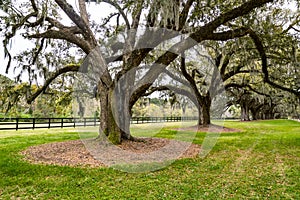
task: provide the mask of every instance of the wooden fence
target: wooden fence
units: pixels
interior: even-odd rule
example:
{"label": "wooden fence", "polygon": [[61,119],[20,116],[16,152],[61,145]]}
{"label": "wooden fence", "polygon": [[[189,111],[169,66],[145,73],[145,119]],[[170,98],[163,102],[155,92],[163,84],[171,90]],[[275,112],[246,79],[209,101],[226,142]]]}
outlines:
{"label": "wooden fence", "polygon": [[[100,122],[99,118],[2,118],[0,121],[0,130],[13,130],[26,129],[53,128],[78,127],[99,126]],[[171,122],[188,121],[197,120],[197,117],[133,117],[131,120],[131,124],[157,123],[166,122]]]}

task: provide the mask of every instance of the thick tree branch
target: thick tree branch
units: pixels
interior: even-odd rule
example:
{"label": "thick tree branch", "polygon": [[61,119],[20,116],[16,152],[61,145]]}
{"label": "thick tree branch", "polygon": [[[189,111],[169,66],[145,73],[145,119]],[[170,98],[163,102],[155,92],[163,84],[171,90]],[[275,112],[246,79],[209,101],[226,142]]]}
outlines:
{"label": "thick tree branch", "polygon": [[[249,13],[254,9],[260,7],[269,2],[273,2],[275,0],[251,0],[247,2],[238,7],[227,12],[222,14],[211,22],[203,26],[198,28],[197,32],[192,33],[190,37],[199,43],[203,40],[204,36],[207,36],[211,34],[220,26],[240,16],[241,16],[245,15]],[[218,34],[211,38],[217,40],[218,37],[221,41],[226,39],[224,35],[222,34]],[[229,35],[231,34],[226,34],[227,38],[229,36],[227,40],[231,38],[230,37]]]}
{"label": "thick tree branch", "polygon": [[249,29],[244,27],[237,29],[228,31],[215,33],[210,33],[212,34],[207,35],[206,40],[213,40],[222,41],[226,41],[230,39],[242,37],[248,34],[249,34]]}
{"label": "thick tree branch", "polygon": [[198,107],[198,105],[196,97],[193,93],[185,89],[181,88],[171,85],[167,85],[165,86],[151,87],[147,93],[143,94],[143,96],[148,96],[157,91],[173,91],[174,93],[188,97],[195,105],[196,106]]}
{"label": "thick tree branch", "polygon": [[32,7],[34,10],[34,11],[38,12],[38,8],[36,4],[35,0],[30,0]]}
{"label": "thick tree branch", "polygon": [[196,96],[201,96],[199,92],[194,78],[188,73],[186,69],[186,65],[185,61],[184,54],[182,54],[181,57],[180,69],[182,74],[189,83],[193,90],[196,94]]}
{"label": "thick tree branch", "polygon": [[80,38],[75,36],[75,35],[68,31],[49,30],[43,33],[40,33],[27,36],[29,38],[43,38],[58,39],[62,39],[74,44],[75,44],[81,48],[86,54],[89,54],[91,49],[91,46],[87,42]]}
{"label": "thick tree branch", "polygon": [[174,80],[186,86],[187,86],[191,85],[185,80],[176,75],[169,70],[165,69],[163,72],[164,73]]}
{"label": "thick tree branch", "polygon": [[154,93],[154,92],[167,91],[171,89],[166,86],[159,86],[157,87],[150,87],[148,91],[141,96],[145,97],[148,96]]}
{"label": "thick tree branch", "polygon": [[284,30],[283,30],[282,34],[283,34],[287,33],[290,29],[294,29],[294,26],[299,24],[300,22],[300,14],[298,14],[293,22]]}
{"label": "thick tree branch", "polygon": [[225,74],[226,69],[228,65],[230,62],[230,57],[229,55],[225,55],[224,58],[224,59],[221,66],[218,66],[221,64],[221,60],[223,56],[222,55],[223,54],[219,54],[221,55],[220,60],[218,65],[216,66],[220,67],[220,72],[221,76],[224,76]]}
{"label": "thick tree branch", "polygon": [[[222,78],[223,81],[225,81],[234,76],[238,74],[247,74],[254,73],[258,73],[261,71],[255,70],[239,70],[237,71],[231,71],[225,74]],[[242,68],[242,66],[237,67],[240,68]]]}
{"label": "thick tree branch", "polygon": [[[109,4],[116,8],[122,16],[125,22],[127,29],[130,29],[131,28],[130,25],[129,21],[126,15],[121,7],[116,3],[110,0],[103,0],[101,1]],[[97,2],[97,0],[90,0],[90,2]]]}
{"label": "thick tree branch", "polygon": [[238,17],[238,16],[242,16],[247,14],[251,12],[254,8],[257,8],[262,6],[266,4],[267,3],[275,1],[273,0],[251,0],[247,2],[238,7],[235,8],[223,14],[222,14],[211,22],[209,23],[205,26],[203,27],[210,27],[211,30],[215,30],[217,28],[221,25],[226,23]]}
{"label": "thick tree branch", "polygon": [[265,52],[265,49],[261,40],[257,34],[253,31],[251,31],[250,34],[250,36],[254,43],[260,55],[262,63],[262,70],[264,77],[264,82],[265,82],[274,87],[291,93],[294,94],[299,97],[300,95],[300,91],[294,90],[295,89],[285,87],[274,82],[270,80],[270,77],[268,69],[267,56]]}
{"label": "thick tree branch", "polygon": [[44,47],[45,38],[43,38],[42,37],[41,42],[39,46],[39,47],[35,53],[35,54],[31,63],[33,65],[34,65],[40,53]]}
{"label": "thick tree branch", "polygon": [[137,29],[139,25],[140,19],[142,13],[143,7],[143,1],[139,1],[141,2],[137,4],[137,9],[136,13],[133,17],[132,25],[131,28],[133,29]]}
{"label": "thick tree branch", "polygon": [[180,12],[179,23],[179,30],[182,30],[184,27],[187,20],[190,9],[192,5],[195,1],[196,0],[188,0],[184,6],[184,7],[181,13]]}
{"label": "thick tree branch", "polygon": [[73,22],[81,29],[87,31],[87,28],[85,23],[81,17],[76,13],[72,6],[69,3],[68,4],[66,0],[55,0],[55,1],[59,6]]}
{"label": "thick tree branch", "polygon": [[54,80],[59,76],[62,74],[69,72],[77,72],[79,70],[80,66],[81,65],[74,64],[76,65],[68,65],[63,68],[62,68],[51,74],[47,80],[46,81],[44,85],[40,88],[32,95],[27,99],[27,103],[31,104],[41,93],[45,92],[48,87],[52,82]]}
{"label": "thick tree branch", "polygon": [[65,30],[69,31],[74,34],[81,34],[83,33],[81,29],[77,26],[69,26],[71,27],[63,25],[62,23],[55,19],[50,17],[46,17],[46,20],[52,25],[57,28],[61,30]]}
{"label": "thick tree branch", "polygon": [[[195,35],[193,32],[189,38],[185,39],[178,43],[172,46],[166,53],[159,57],[157,61],[154,64],[154,66],[157,66],[150,69],[149,72],[142,78],[148,83],[152,81],[153,82],[155,78],[155,76],[157,77],[164,69],[167,66],[174,60],[176,59],[181,52],[183,52],[188,49],[205,40],[227,40],[232,39],[238,37],[242,37],[248,34],[249,34],[249,29],[244,27],[231,31],[228,31],[219,33],[215,33],[199,32]],[[197,41],[193,40],[193,38],[194,40],[196,36]],[[159,66],[161,66],[161,69],[158,67]]]}
{"label": "thick tree branch", "polygon": [[[55,1],[59,6],[72,21],[82,30],[85,40],[89,41],[90,45],[92,45],[91,49],[90,50],[97,46],[97,42],[90,28],[89,24],[86,23],[82,17],[78,15],[70,4],[65,1],[67,0],[55,0]],[[80,8],[84,10],[85,4],[84,7]],[[82,12],[84,12],[83,10]],[[83,14],[84,16],[84,13]]]}
{"label": "thick tree branch", "polygon": [[8,62],[6,68],[5,73],[8,74],[8,71],[11,65],[12,57],[7,47],[7,45],[5,41],[3,41],[4,47],[5,56],[8,57]]}
{"label": "thick tree branch", "polygon": [[271,97],[271,95],[261,92],[255,89],[250,85],[249,84],[245,84],[230,83],[228,84],[225,86],[226,90],[230,89],[228,88],[236,88],[240,89],[247,88],[251,91],[257,94],[268,97],[272,98]]}
{"label": "thick tree branch", "polygon": [[117,56],[106,57],[105,59],[106,63],[117,62],[118,61],[122,61],[123,59],[123,55],[115,55]]}
{"label": "thick tree branch", "polygon": [[86,0],[78,0],[79,4],[80,15],[81,15],[83,22],[87,25],[85,26],[89,26],[89,20],[86,8],[85,1]]}

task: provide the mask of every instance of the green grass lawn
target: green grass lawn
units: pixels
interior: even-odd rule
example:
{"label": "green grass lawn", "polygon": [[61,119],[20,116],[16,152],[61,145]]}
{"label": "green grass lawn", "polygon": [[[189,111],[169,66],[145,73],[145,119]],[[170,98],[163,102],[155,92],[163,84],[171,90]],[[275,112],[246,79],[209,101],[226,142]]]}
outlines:
{"label": "green grass lawn", "polygon": [[[73,140],[80,138],[76,129],[64,129],[5,131],[0,132],[0,199],[218,199],[222,198],[233,199],[300,199],[300,122],[286,120],[243,122],[231,121],[226,121],[225,126],[242,130],[241,132],[231,133],[222,133],[213,149],[205,158],[187,159],[178,160],[169,166],[158,171],[145,173],[127,173],[107,168],[92,169],[88,168],[78,168],[31,164],[24,161],[18,152],[30,146],[58,141]],[[152,127],[157,133],[152,135],[159,137],[173,138],[177,131]],[[134,135],[148,136],[150,125],[141,125],[133,127]],[[194,142],[201,144],[206,134],[197,132]],[[190,138],[191,132],[183,132],[181,139]],[[169,127],[176,127],[177,123],[171,123]]]}

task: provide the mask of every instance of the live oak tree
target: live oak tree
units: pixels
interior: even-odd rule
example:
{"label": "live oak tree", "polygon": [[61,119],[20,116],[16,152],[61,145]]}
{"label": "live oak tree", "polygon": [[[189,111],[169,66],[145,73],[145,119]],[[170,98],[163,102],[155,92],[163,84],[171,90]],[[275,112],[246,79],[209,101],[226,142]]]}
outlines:
{"label": "live oak tree", "polygon": [[60,77],[54,82],[52,88],[48,89],[46,93],[41,94],[32,104],[28,105],[26,102],[26,98],[27,94],[29,95],[30,91],[34,91],[38,89],[37,85],[31,85],[31,86],[27,83],[16,83],[12,80],[4,76],[0,75],[0,115],[5,118],[10,117],[43,117],[70,117],[72,113],[72,103],[72,88],[65,85],[61,87],[60,81],[62,81]]}
{"label": "live oak tree", "polygon": [[[211,122],[211,106],[213,98],[215,98],[223,92],[222,87],[223,89],[222,81],[218,70],[213,61],[203,48],[196,48],[191,52],[187,52],[175,62],[171,63],[171,65],[165,69],[163,73],[166,78],[176,82],[176,84],[167,84],[159,86],[152,86],[149,90],[149,92],[144,95],[148,95],[153,92],[158,91],[162,91],[166,90],[171,91],[176,94],[181,96],[185,96],[193,103],[195,107],[198,111],[198,119],[197,126],[208,126]],[[191,53],[197,58],[195,59],[188,58]]]}
{"label": "live oak tree", "polygon": [[[72,72],[78,72],[84,57],[91,54],[102,67],[101,74],[98,78],[97,87],[98,97],[100,101],[101,109],[100,117],[101,121],[100,130],[114,143],[119,143],[124,139],[134,139],[130,134],[129,128],[130,110],[136,101],[150,88],[152,84],[168,65],[180,56],[186,50],[201,42],[209,40],[224,41],[249,34],[248,28],[230,27],[229,23],[249,13],[273,0],[226,1],[219,3],[215,1],[197,1],[193,0],[179,1],[167,0],[159,1],[153,0],[143,1],[103,0],[115,8],[116,12],[111,14],[100,24],[90,20],[85,0],[78,0],[78,12],[65,0],[43,1],[29,0],[19,6],[11,4],[5,7],[6,16],[1,18],[5,37],[4,41],[5,53],[9,59],[7,71],[10,67],[12,58],[8,47],[12,38],[21,31],[24,38],[37,42],[35,48],[25,54],[28,59],[23,61],[21,67],[33,77],[42,70],[46,70],[45,82],[28,100],[29,104],[38,96],[47,89],[52,82],[60,75]],[[65,61],[60,60],[61,65],[48,67],[46,61],[39,61],[45,52],[49,52],[53,43],[60,45],[77,48],[77,55],[82,55],[81,60],[76,58]],[[158,45],[169,39],[178,36],[178,33],[188,34],[185,40],[177,42],[150,64],[145,75],[136,80],[135,74],[138,68]],[[104,44],[105,39],[110,37],[121,30],[125,30],[126,34],[122,53],[113,57],[105,57],[97,46]],[[117,60],[122,63],[120,68],[112,75],[109,70],[108,64]],[[60,13],[64,13],[72,23],[64,24],[60,17]],[[90,59],[80,72],[87,73],[92,62]],[[116,18],[116,25],[111,31],[109,21]],[[117,90],[122,98],[116,99],[112,94]],[[63,58],[67,58],[71,51],[66,50]],[[146,31],[137,33],[137,29],[143,27]],[[264,51],[260,50],[261,56],[264,60]],[[119,109],[117,117],[112,113]],[[98,9],[101,9],[101,2]]]}
{"label": "live oak tree", "polygon": [[[279,105],[283,105],[282,100],[286,95],[296,99],[300,97],[299,88],[299,63],[298,59],[299,39],[297,32],[299,25],[299,12],[293,12],[287,8],[270,6],[267,11],[271,14],[266,16],[260,13],[249,15],[243,19],[242,23],[237,21],[230,26],[237,26],[241,24],[251,27],[250,38],[245,37],[237,39],[233,42],[226,42],[225,49],[218,48],[217,53],[219,49],[220,60],[223,59],[223,66],[220,71],[225,82],[225,87],[230,93],[238,99],[241,109],[241,120],[249,120],[249,115],[251,110],[253,120],[259,118],[263,119],[268,118],[274,118],[274,108]],[[240,91],[234,95],[231,89]],[[272,94],[265,91],[273,91]],[[258,98],[258,96],[263,96],[263,98]],[[260,103],[260,99],[264,99]]]}
{"label": "live oak tree", "polygon": [[285,100],[284,96],[280,90],[279,91],[267,85],[262,86],[264,87],[263,92],[260,92],[261,88],[255,88],[249,85],[245,86],[240,85],[240,87],[231,88],[230,92],[230,100],[227,105],[229,107],[233,105],[240,107],[241,111],[241,115],[240,117],[241,121],[246,121],[262,119],[273,119],[282,117],[286,117],[287,112],[286,109],[289,105],[284,102]]}

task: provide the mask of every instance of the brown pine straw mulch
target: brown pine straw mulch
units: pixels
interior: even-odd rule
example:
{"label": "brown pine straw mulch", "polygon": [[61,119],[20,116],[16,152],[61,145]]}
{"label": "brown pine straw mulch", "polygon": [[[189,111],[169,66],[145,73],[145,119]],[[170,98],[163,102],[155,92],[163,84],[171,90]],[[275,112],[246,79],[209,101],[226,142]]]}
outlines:
{"label": "brown pine straw mulch", "polygon": [[[32,146],[21,152],[22,155],[24,155],[24,159],[32,163],[41,164],[45,164],[65,166],[86,167],[90,167],[94,168],[99,167],[105,167],[117,164],[131,164],[153,162],[161,162],[183,158],[192,158],[197,157],[201,149],[199,145],[186,142],[160,138],[142,138],[142,141],[123,141],[122,144],[117,146],[99,142],[94,139],[84,140],[79,140],[60,142],[50,143],[36,146]],[[209,131],[212,132],[216,131],[221,132],[235,132],[239,130],[220,127],[215,125],[211,128],[204,127],[196,127],[181,128],[177,130]]]}
{"label": "brown pine straw mulch", "polygon": [[199,126],[197,125],[188,127],[178,128],[175,130],[184,131],[190,131],[207,132],[217,132],[221,133],[230,132],[240,132],[240,130],[238,129],[236,129],[224,127],[217,125],[212,124],[208,126]]}

